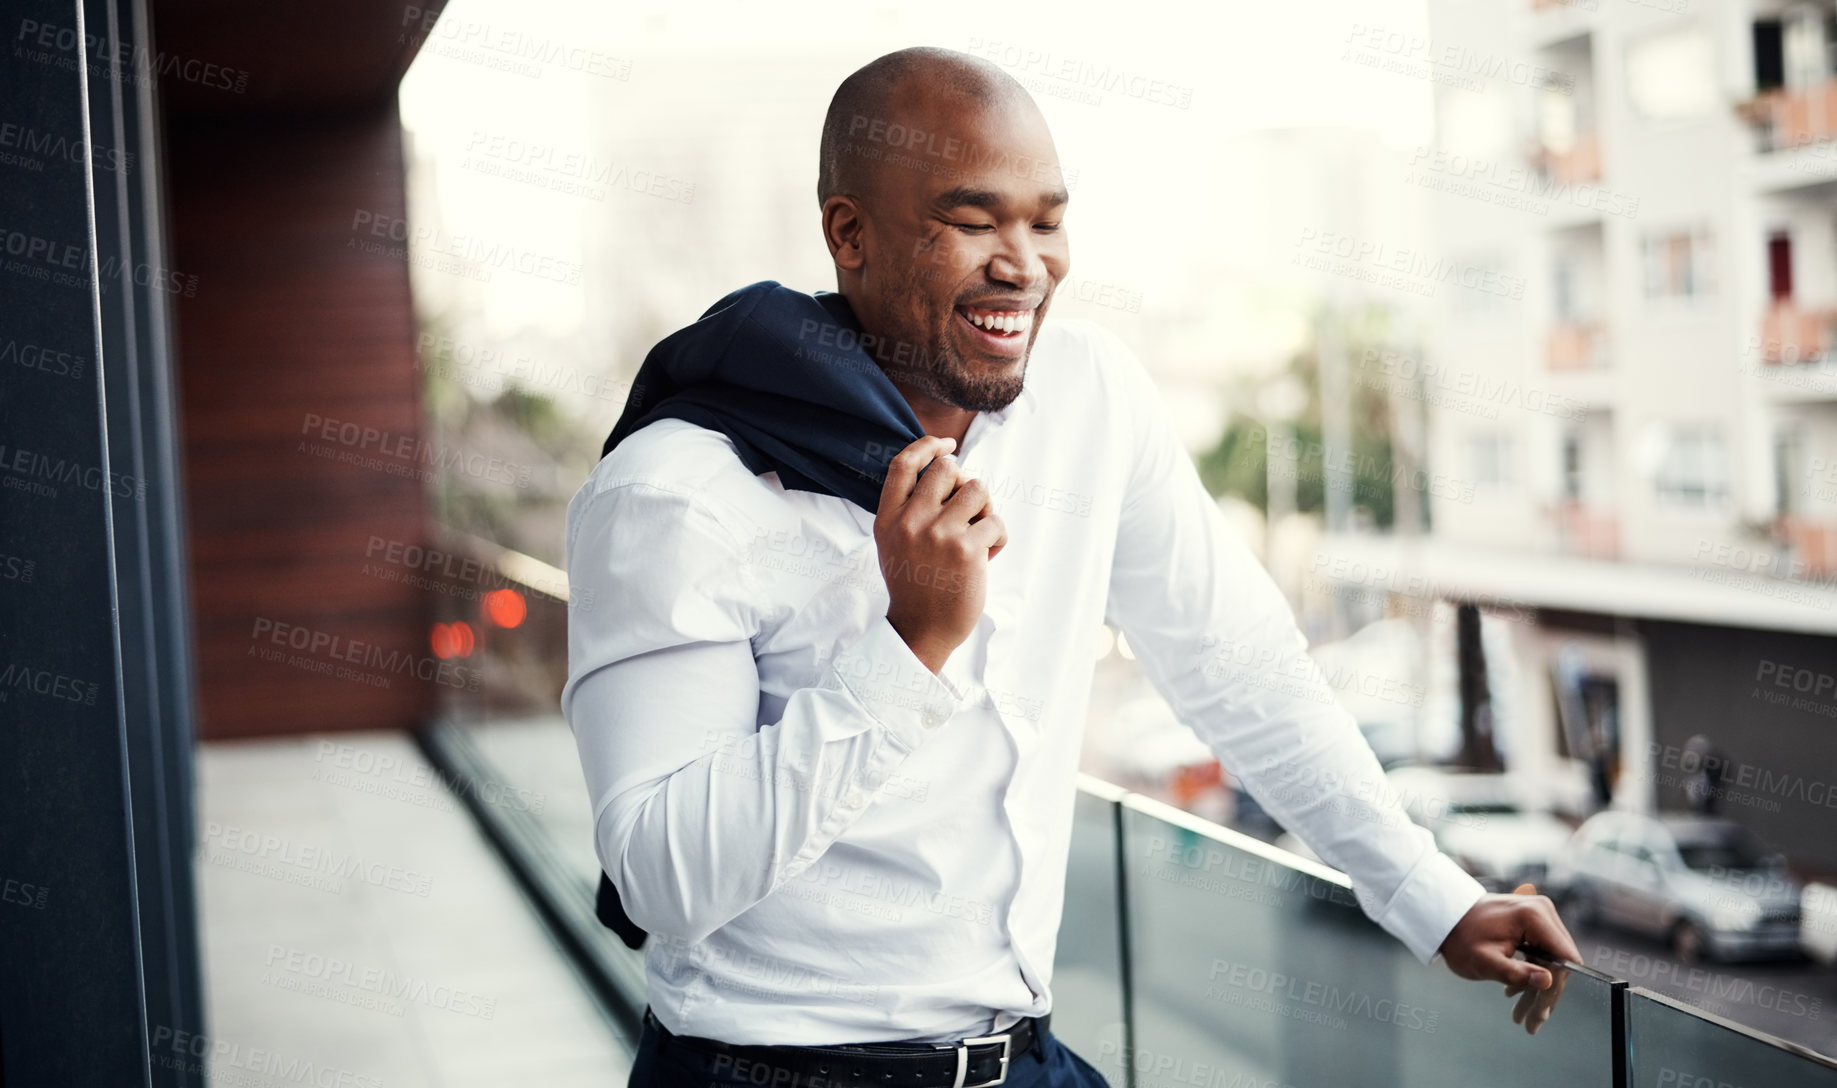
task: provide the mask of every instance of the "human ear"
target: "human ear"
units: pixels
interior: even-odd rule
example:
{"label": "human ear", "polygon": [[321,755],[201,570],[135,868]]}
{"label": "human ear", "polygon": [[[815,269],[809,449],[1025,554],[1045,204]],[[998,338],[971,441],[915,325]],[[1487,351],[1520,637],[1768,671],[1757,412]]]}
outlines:
{"label": "human ear", "polygon": [[862,211],[852,197],[836,194],[824,202],[822,209],[822,225],[826,244],[837,267],[849,271],[859,270],[865,263],[864,233],[865,227]]}

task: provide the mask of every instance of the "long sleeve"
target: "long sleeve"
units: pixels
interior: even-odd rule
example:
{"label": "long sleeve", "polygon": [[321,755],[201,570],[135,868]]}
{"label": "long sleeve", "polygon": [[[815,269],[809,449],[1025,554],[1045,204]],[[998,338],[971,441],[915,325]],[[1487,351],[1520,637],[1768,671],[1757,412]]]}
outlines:
{"label": "long sleeve", "polygon": [[838,651],[814,684],[791,693],[777,722],[759,724],[760,683],[751,643],[760,626],[746,553],[733,529],[690,494],[642,483],[583,489],[570,509],[567,546],[570,586],[578,602],[569,619],[569,673],[561,705],[576,739],[592,803],[597,854],[632,919],[647,931],[696,943],[808,867],[868,808],[881,784],[961,705],[960,693],[926,669],[883,617]]}
{"label": "long sleeve", "polygon": [[1123,629],[1155,687],[1267,810],[1331,865],[1349,874],[1362,909],[1426,963],[1435,956],[1444,937],[1485,890],[1435,847],[1431,834],[1408,819],[1367,742],[1312,660],[1286,601],[1267,573],[1227,523],[1176,438],[1158,394],[1129,350],[1112,337],[1118,384],[1117,410],[1129,412],[1134,439],[1107,602],[1107,614]]}

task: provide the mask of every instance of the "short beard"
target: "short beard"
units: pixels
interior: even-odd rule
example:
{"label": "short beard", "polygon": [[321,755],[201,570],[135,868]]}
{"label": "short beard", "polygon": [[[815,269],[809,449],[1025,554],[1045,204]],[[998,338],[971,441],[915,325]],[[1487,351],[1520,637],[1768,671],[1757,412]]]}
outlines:
{"label": "short beard", "polygon": [[[900,303],[919,296],[920,276],[915,269],[903,285],[882,293],[880,309],[883,315],[901,314],[902,324],[886,331],[892,342],[912,344],[914,358],[909,364],[882,365],[890,378],[899,380],[925,396],[962,410],[976,412],[998,412],[1013,402],[1023,389],[1027,358],[1016,373],[991,373],[971,366],[947,348],[948,332],[944,327],[925,331],[904,326]],[[945,317],[946,323],[955,319],[954,306]]]}

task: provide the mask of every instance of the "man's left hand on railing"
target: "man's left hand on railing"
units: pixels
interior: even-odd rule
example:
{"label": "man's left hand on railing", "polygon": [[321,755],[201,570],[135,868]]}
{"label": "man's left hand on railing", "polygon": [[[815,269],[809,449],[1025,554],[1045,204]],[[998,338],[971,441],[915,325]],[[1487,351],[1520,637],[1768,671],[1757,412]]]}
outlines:
{"label": "man's left hand on railing", "polygon": [[1580,965],[1582,956],[1548,897],[1535,894],[1535,887],[1526,883],[1511,894],[1490,894],[1480,899],[1451,930],[1441,946],[1442,957],[1455,974],[1466,979],[1499,981],[1506,984],[1505,997],[1520,996],[1512,1017],[1533,1035],[1548,1020],[1565,986],[1568,970],[1555,971],[1514,956],[1522,945],[1528,945],[1553,958]]}

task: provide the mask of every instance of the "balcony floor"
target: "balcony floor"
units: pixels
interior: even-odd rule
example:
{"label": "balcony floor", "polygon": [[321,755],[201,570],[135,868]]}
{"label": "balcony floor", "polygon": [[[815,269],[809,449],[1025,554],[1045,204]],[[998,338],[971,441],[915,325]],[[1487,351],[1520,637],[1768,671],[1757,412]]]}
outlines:
{"label": "balcony floor", "polygon": [[215,1082],[276,1074],[295,1061],[346,1074],[338,1083],[381,1083],[397,1088],[540,1084],[554,1088],[625,1085],[630,1058],[459,801],[440,785],[409,738],[399,733],[354,733],[200,745],[197,759],[200,849],[197,866],[207,1011]]}

